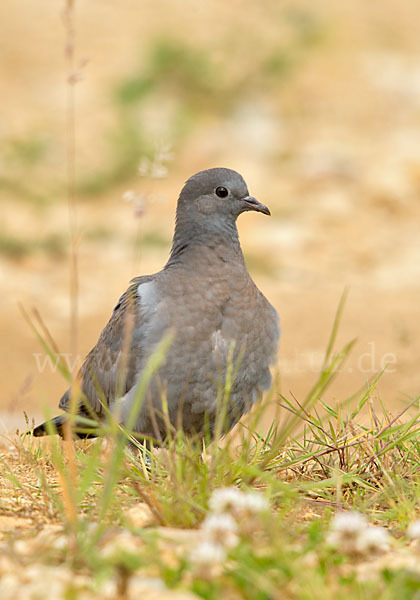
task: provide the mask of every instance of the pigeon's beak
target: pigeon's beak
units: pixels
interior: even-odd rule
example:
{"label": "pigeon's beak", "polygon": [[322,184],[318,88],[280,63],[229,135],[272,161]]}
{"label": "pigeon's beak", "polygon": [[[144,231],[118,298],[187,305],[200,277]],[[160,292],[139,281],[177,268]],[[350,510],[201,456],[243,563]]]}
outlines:
{"label": "pigeon's beak", "polygon": [[250,196],[247,196],[242,199],[244,203],[245,209],[243,210],[249,211],[251,210],[262,213],[269,216],[271,215],[269,208],[261,203],[254,197]]}

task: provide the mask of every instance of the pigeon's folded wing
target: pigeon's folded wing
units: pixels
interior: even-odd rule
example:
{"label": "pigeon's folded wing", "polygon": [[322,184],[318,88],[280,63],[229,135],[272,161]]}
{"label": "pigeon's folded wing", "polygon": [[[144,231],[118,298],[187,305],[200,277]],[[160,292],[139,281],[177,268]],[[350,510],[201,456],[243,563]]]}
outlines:
{"label": "pigeon's folded wing", "polygon": [[[114,309],[110,319],[101,334],[97,343],[86,357],[78,374],[83,398],[79,399],[80,412],[89,415],[95,414],[100,418],[117,398],[123,395],[131,389],[137,381],[138,367],[141,357],[142,318],[138,308],[137,295],[138,284],[153,280],[153,276],[146,276],[133,279],[128,289],[121,297]],[[60,401],[59,407],[67,412],[70,408],[70,389],[65,392]]]}

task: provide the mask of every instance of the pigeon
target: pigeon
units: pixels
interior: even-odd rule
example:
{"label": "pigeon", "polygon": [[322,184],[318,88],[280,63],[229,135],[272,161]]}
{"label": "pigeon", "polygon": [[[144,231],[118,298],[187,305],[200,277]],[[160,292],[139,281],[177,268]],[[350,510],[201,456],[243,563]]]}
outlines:
{"label": "pigeon", "polygon": [[[148,361],[165,335],[171,331],[172,338],[161,365],[149,380],[143,401],[135,417],[132,432],[136,437],[164,442],[168,435],[168,426],[173,431],[182,429],[186,436],[215,436],[218,411],[223,403],[219,399],[227,397],[224,408],[223,435],[233,427],[272,384],[271,368],[275,364],[280,332],[277,312],[257,287],[249,275],[240,244],[236,222],[239,215],[250,210],[270,216],[269,208],[249,194],[246,183],[240,173],[226,168],[211,168],[197,173],[186,181],[177,203],[175,228],[170,256],[163,269],[154,274],[134,278],[116,305],[96,344],[86,357],[78,375],[82,393],[77,408],[78,414],[95,418],[98,423],[105,421],[110,413],[116,415],[121,425],[126,423]],[[53,419],[55,431],[63,435],[71,402],[71,389],[61,397],[59,408],[67,412]],[[51,430],[46,422],[33,429],[34,436],[46,435]]]}

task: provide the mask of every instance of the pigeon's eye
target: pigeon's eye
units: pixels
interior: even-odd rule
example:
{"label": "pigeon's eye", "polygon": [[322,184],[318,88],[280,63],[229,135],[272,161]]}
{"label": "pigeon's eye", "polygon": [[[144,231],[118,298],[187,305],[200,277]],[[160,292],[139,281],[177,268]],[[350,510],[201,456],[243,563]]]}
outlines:
{"label": "pigeon's eye", "polygon": [[222,186],[218,186],[215,191],[217,196],[221,198],[223,198],[227,197],[229,192],[228,192],[227,188],[226,188]]}

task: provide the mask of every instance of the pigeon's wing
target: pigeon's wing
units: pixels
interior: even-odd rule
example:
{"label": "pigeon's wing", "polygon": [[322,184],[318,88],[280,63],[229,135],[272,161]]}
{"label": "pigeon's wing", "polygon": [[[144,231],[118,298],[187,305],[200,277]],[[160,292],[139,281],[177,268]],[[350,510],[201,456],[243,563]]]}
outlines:
{"label": "pigeon's wing", "polygon": [[[80,412],[92,416],[92,412],[99,417],[104,416],[107,407],[111,405],[116,398],[122,396],[135,385],[141,356],[142,319],[137,300],[137,292],[139,284],[153,280],[154,275],[134,278],[127,291],[122,295],[114,309],[110,319],[100,335],[98,342],[86,357],[78,375],[83,396],[80,402]],[[60,399],[59,407],[67,412],[70,408],[70,389]]]}

